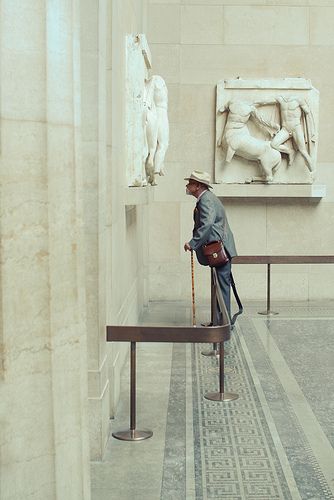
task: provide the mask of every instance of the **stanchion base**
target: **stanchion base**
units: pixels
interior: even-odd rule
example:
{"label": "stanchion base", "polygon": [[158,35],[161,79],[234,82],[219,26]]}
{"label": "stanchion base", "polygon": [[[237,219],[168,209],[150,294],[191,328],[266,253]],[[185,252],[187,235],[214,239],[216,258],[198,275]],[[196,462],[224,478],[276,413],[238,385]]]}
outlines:
{"label": "stanchion base", "polygon": [[219,351],[217,350],[212,350],[208,351],[202,351],[201,354],[205,356],[214,357],[219,356]]}
{"label": "stanchion base", "polygon": [[131,441],[139,441],[147,439],[151,437],[152,437],[153,433],[152,431],[146,431],[134,429],[134,430],[129,429],[129,430],[115,432],[111,434],[113,437],[120,440]]}
{"label": "stanchion base", "polygon": [[259,313],[257,314],[270,316],[277,315],[280,313],[274,311],[268,310],[267,311],[257,312]]}
{"label": "stanchion base", "polygon": [[227,392],[222,393],[218,392],[212,392],[204,395],[205,398],[212,401],[221,401],[219,402],[230,401],[235,400],[239,398],[239,395],[235,393]]}

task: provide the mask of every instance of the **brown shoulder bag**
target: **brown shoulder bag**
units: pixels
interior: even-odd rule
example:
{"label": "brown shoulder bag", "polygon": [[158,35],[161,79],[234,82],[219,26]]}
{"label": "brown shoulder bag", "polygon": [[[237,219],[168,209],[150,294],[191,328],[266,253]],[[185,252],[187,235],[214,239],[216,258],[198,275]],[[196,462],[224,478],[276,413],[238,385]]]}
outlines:
{"label": "brown shoulder bag", "polygon": [[209,266],[214,267],[218,267],[223,265],[227,263],[229,259],[224,248],[222,241],[215,241],[202,246],[202,250],[208,261]]}

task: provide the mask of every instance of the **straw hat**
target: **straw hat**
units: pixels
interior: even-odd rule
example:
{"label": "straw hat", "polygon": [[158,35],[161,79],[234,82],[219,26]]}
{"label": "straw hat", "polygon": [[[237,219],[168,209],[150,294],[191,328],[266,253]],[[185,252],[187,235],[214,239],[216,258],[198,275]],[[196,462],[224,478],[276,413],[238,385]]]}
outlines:
{"label": "straw hat", "polygon": [[183,179],[186,180],[193,180],[201,183],[208,186],[208,187],[212,189],[212,186],[210,185],[211,179],[210,181],[210,176],[207,172],[195,170],[191,173],[190,177]]}

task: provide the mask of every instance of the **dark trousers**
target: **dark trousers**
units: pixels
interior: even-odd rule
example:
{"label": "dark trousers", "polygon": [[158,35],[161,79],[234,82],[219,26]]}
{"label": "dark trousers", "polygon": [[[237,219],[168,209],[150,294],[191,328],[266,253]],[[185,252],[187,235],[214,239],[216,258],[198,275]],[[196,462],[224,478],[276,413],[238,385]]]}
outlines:
{"label": "dark trousers", "polygon": [[[230,295],[231,287],[230,289],[231,281],[231,263],[230,261],[222,266],[216,268],[220,289],[221,289],[225,305],[230,318],[231,320],[231,293]],[[218,312],[219,318],[217,319],[221,320],[221,314],[219,310],[219,305],[218,307]]]}

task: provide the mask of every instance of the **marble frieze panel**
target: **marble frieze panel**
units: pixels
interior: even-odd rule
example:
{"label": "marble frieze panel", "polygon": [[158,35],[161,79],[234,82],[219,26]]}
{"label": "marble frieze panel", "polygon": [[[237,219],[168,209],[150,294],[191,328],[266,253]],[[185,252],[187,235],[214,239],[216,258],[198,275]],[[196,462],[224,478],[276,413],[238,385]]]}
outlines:
{"label": "marble frieze panel", "polygon": [[158,75],[149,76],[149,71],[152,67],[150,50],[144,33],[137,35],[127,35],[126,42],[126,131],[127,157],[127,176],[128,186],[135,187],[147,186],[147,184],[156,185],[156,175],[164,175],[164,160],[169,142],[168,99],[167,87],[163,78]]}
{"label": "marble frieze panel", "polygon": [[222,80],[217,85],[216,118],[215,183],[250,183],[254,182],[284,184],[312,184],[316,177],[319,111],[319,93],[308,80],[301,78],[267,79],[261,80],[246,80],[238,79]]}

